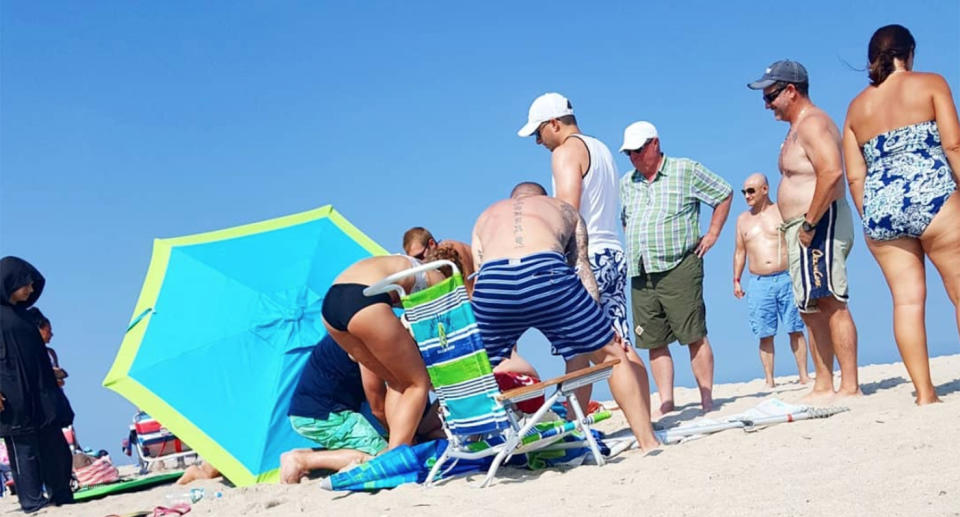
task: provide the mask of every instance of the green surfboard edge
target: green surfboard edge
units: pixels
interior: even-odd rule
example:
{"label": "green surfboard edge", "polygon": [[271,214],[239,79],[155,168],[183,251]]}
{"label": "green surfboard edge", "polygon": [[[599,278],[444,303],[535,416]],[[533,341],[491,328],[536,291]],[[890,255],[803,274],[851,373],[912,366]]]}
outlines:
{"label": "green surfboard edge", "polygon": [[79,502],[116,493],[121,493],[174,481],[182,475],[183,471],[177,471],[124,481],[115,482],[88,488],[84,488],[79,490],[74,493],[74,500]]}

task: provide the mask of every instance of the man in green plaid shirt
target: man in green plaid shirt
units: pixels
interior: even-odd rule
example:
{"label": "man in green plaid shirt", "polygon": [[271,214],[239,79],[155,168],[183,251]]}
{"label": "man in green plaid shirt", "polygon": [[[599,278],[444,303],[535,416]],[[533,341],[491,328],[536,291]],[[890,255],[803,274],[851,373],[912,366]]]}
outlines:
{"label": "man in green plaid shirt", "polygon": [[[622,218],[626,239],[634,323],[638,334],[637,347],[649,350],[650,365],[660,397],[660,415],[673,410],[673,361],[668,346],[673,340],[688,346],[693,372],[699,387],[703,412],[712,410],[713,355],[708,341],[702,288],[704,255],[717,241],[730,209],[732,190],[730,184],[697,162],[689,159],[668,157],[661,153],[657,130],[650,122],[641,121],[627,126],[621,151],[628,155],[635,169],[622,176],[620,187]],[[701,237],[699,218],[701,202],[714,207],[709,230]]]}

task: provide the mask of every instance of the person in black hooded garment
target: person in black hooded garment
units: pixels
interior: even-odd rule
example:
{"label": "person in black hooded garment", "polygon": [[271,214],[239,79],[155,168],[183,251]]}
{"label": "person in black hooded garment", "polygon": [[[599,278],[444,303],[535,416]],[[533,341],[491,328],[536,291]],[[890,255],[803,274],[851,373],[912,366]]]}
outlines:
{"label": "person in black hooded garment", "polygon": [[74,502],[70,484],[72,458],[61,428],[72,423],[74,414],[63,392],[58,386],[45,345],[37,328],[23,313],[39,299],[45,283],[43,276],[29,263],[19,258],[10,256],[0,259],[0,435],[5,441],[21,508],[29,514],[51,503],[58,505]]}

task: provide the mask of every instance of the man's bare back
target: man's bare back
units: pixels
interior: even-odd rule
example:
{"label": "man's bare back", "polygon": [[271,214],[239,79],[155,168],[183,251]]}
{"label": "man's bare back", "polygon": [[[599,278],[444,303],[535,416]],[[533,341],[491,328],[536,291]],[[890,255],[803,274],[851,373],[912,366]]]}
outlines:
{"label": "man's bare back", "polygon": [[595,300],[599,300],[599,292],[587,256],[588,239],[586,226],[579,214],[571,205],[558,199],[538,194],[534,195],[529,193],[515,196],[491,205],[480,215],[474,228],[472,247],[475,263],[478,269],[487,261],[508,258],[520,258],[536,253],[551,251],[563,254],[569,264],[575,267],[584,286]]}
{"label": "man's bare back", "polygon": [[[777,194],[777,199],[781,216],[786,221],[805,214],[810,206],[816,184],[816,172],[808,152],[810,148],[810,140],[818,138],[829,138],[840,155],[840,135],[839,130],[827,114],[811,104],[791,127],[781,147],[778,164],[782,175]],[[842,183],[838,183],[833,190],[830,201],[841,198],[844,193]]]}
{"label": "man's bare back", "polygon": [[486,261],[504,258],[519,258],[535,253],[547,251],[555,251],[565,255],[572,265],[575,258],[568,255],[572,243],[575,249],[575,233],[578,219],[575,209],[568,204],[555,198],[539,195],[526,197],[506,199],[492,205],[483,212],[475,224],[473,249],[481,264]]}
{"label": "man's bare back", "polygon": [[759,213],[755,214],[748,210],[739,216],[737,222],[737,231],[744,244],[748,261],[750,273],[757,275],[768,275],[784,271],[787,267],[787,255],[783,240],[783,234],[779,229],[782,220],[777,204],[773,203],[766,206]]}

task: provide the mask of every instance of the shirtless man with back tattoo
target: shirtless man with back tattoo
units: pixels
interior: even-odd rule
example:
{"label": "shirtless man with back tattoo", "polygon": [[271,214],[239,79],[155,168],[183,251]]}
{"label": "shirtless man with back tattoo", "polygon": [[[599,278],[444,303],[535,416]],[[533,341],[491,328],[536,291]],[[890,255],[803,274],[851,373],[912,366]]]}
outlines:
{"label": "shirtless man with back tattoo", "polygon": [[596,364],[619,358],[609,380],[611,392],[625,416],[641,449],[645,451],[659,446],[650,421],[648,377],[643,365],[629,360],[623,346],[616,340],[612,322],[599,305],[599,293],[587,256],[587,229],[577,210],[565,202],[546,196],[543,187],[535,183],[522,183],[513,190],[510,198],[493,204],[480,215],[474,227],[472,245],[475,264],[479,265],[472,302],[478,326],[491,362],[495,366],[509,355],[518,337],[529,328],[537,328],[551,341],[553,354],[562,356],[565,360],[584,355]]}

